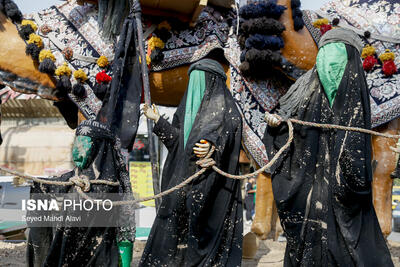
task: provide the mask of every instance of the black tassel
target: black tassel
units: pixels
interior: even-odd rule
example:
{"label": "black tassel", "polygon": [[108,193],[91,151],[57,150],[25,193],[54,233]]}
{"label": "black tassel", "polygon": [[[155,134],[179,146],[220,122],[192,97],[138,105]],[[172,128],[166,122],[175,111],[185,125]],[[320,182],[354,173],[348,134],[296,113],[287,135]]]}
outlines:
{"label": "black tassel", "polygon": [[104,99],[106,95],[108,89],[109,83],[96,83],[93,89],[94,93],[99,100],[104,101]]}
{"label": "black tassel", "polygon": [[364,37],[368,39],[371,37],[371,33],[369,31],[365,31],[364,33]]}
{"label": "black tassel", "polygon": [[243,61],[239,67],[240,72],[241,70],[242,75],[246,76],[246,77],[250,76],[251,72],[250,74],[250,64],[248,62],[244,61],[244,63]]}
{"label": "black tassel", "polygon": [[31,25],[25,25],[21,26],[21,27],[19,31],[19,35],[20,35],[22,39],[27,40],[29,39],[29,35],[33,33],[34,33],[34,31]]}
{"label": "black tassel", "polygon": [[21,23],[23,16],[17,5],[11,0],[4,0],[4,11],[7,17],[11,19],[13,23]]}
{"label": "black tassel", "polygon": [[38,61],[39,61],[39,55],[41,50],[36,44],[32,43],[33,44],[28,44],[26,47],[26,54],[31,56],[33,60]]}
{"label": "black tassel", "polygon": [[163,54],[161,49],[160,48],[156,48],[151,52],[150,59],[151,57],[151,62],[157,64],[161,62],[164,58],[164,54]]}
{"label": "black tassel", "polygon": [[171,34],[166,28],[162,28],[160,29],[156,29],[154,32],[155,35],[159,38],[165,43],[170,39],[172,35]]}
{"label": "black tassel", "polygon": [[247,50],[243,50],[241,53],[240,57],[240,61],[243,62],[245,61],[245,58]]}
{"label": "black tassel", "polygon": [[43,73],[46,73],[52,75],[54,74],[56,68],[55,64],[51,59],[47,58],[46,58],[40,63],[39,67],[39,71]]}
{"label": "black tassel", "polygon": [[70,93],[72,89],[72,85],[69,77],[65,75],[62,75],[57,81],[56,87],[57,91],[56,96],[59,97],[63,97]]}
{"label": "black tassel", "polygon": [[302,16],[298,16],[293,18],[294,26],[295,31],[297,31],[301,30],[304,26],[304,22]]}
{"label": "black tassel", "polygon": [[80,82],[78,82],[78,83],[74,85],[72,89],[72,93],[79,98],[83,98],[86,97],[86,91],[83,84]]}

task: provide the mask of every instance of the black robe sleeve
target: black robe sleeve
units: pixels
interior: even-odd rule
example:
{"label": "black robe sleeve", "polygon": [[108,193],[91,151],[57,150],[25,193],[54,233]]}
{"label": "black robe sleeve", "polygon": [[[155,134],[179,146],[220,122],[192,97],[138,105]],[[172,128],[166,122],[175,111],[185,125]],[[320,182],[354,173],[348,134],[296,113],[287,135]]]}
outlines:
{"label": "black robe sleeve", "polygon": [[179,118],[175,113],[172,125],[165,119],[162,117],[160,117],[153,130],[153,131],[160,139],[167,148],[169,152],[179,141],[179,135],[180,131],[179,124]]}

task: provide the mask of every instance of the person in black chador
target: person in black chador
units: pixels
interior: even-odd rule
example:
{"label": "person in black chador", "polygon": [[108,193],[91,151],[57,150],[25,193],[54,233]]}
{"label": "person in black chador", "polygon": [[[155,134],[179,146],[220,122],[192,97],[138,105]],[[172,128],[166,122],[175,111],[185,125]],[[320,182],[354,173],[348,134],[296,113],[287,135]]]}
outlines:
{"label": "person in black chador", "polygon": [[[240,266],[242,254],[242,240],[243,220],[240,181],[226,178],[209,169],[188,186],[163,198],[148,240],[140,262],[140,266]],[[216,161],[216,165],[223,170],[233,174],[238,172],[238,162],[241,143],[241,116],[229,91],[226,86],[226,76],[222,67],[218,62],[208,59],[204,59],[192,65],[189,70],[190,78],[188,88],[174,116],[172,124],[159,115],[157,110],[145,105],[144,112],[147,117],[156,121],[154,131],[166,146],[169,152],[163,172],[161,188],[164,191],[178,184],[199,170],[196,161],[199,157],[204,157],[208,152],[211,143],[216,149],[212,157]]]}
{"label": "person in black chador", "polygon": [[249,222],[251,222],[254,211],[255,201],[255,192],[256,194],[255,185],[255,180],[254,178],[250,178],[246,184],[246,193],[245,202],[246,216],[246,220]]}
{"label": "person in black chador", "polygon": [[[271,169],[273,192],[281,221],[287,240],[284,266],[393,266],[392,260],[377,219],[372,203],[371,139],[369,135],[357,132],[325,129],[294,125],[294,139],[292,145]],[[329,31],[321,38],[316,66],[297,81],[280,101],[279,115],[285,118],[294,118],[304,121],[366,128],[371,129],[371,117],[368,89],[360,58],[360,51],[363,45],[359,37],[352,31],[339,28]],[[270,158],[287,142],[288,130],[284,122],[277,127],[268,127],[263,138]]]}

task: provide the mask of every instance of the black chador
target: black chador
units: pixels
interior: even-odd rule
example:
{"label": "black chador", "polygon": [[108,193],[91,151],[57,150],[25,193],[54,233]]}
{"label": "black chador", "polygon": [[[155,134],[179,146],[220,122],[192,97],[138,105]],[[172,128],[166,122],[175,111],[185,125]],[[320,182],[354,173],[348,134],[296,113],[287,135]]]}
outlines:
{"label": "black chador", "polygon": [[[272,181],[273,191],[278,211],[287,240],[284,266],[393,266],[392,260],[377,219],[372,202],[371,139],[370,135],[357,132],[324,129],[304,126],[294,125],[294,140],[288,151],[272,168]],[[357,35],[351,31],[339,28],[329,31],[322,37],[316,66],[296,82],[280,102],[280,115],[310,122],[358,127],[371,129],[371,118],[369,96],[363,68],[360,59],[361,41]],[[270,158],[287,142],[288,132],[286,124],[282,123],[278,128],[268,128],[263,139]]]}
{"label": "black chador", "polygon": [[[188,186],[163,198],[143,254],[141,259],[140,266],[240,266],[242,255],[242,234],[243,226],[240,181],[225,178],[210,169]],[[226,77],[222,67],[218,62],[207,59],[193,64],[189,69],[190,79],[188,88],[174,116],[172,125],[166,120],[161,117],[155,126],[154,131],[166,146],[169,152],[164,168],[161,187],[163,191],[181,183],[185,179],[194,174],[199,168],[196,164],[197,158],[193,152],[193,147],[203,139],[209,142],[216,147],[213,157],[218,167],[226,172],[234,174],[238,172],[238,162],[241,143],[241,116],[229,91],[226,86]],[[199,103],[198,112],[191,113],[191,108]],[[200,103],[196,95],[201,97]]]}

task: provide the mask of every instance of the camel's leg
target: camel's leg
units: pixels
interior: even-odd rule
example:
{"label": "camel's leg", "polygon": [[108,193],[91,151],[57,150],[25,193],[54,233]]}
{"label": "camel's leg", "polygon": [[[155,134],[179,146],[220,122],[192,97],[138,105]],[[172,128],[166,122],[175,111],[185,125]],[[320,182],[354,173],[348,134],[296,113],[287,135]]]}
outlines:
{"label": "camel's leg", "polygon": [[[374,136],[372,137],[373,157],[377,162],[376,168],[373,174],[373,198],[374,206],[380,225],[382,232],[386,238],[391,233],[392,223],[392,180],[390,177],[391,172],[396,168],[396,154],[390,150],[390,147],[396,147],[397,140]],[[397,119],[384,126],[377,129],[380,133],[397,134],[400,127],[399,119]]]}
{"label": "camel's leg", "polygon": [[264,174],[266,173],[262,173],[258,175],[257,182],[256,200],[255,211],[255,217],[252,226],[251,230],[256,234],[262,239],[266,239],[271,230],[271,225],[273,212],[273,208],[274,200],[272,190],[272,185],[270,175]]}

